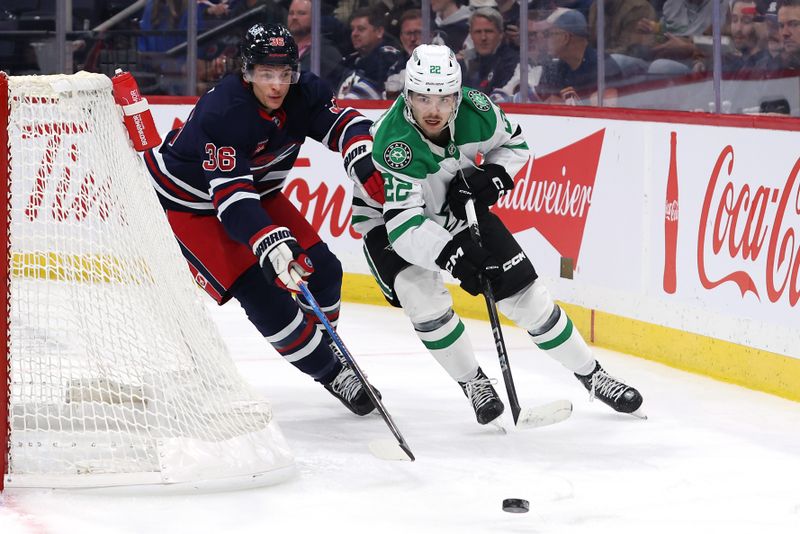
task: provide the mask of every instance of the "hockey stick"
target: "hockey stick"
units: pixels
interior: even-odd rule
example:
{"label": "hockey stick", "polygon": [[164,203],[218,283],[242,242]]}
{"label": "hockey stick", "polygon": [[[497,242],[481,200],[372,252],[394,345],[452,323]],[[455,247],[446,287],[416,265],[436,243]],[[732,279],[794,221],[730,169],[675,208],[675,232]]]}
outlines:
{"label": "hockey stick", "polygon": [[300,289],[302,294],[338,348],[347,360],[370,398],[397,441],[397,444],[383,440],[375,440],[368,445],[372,453],[381,458],[393,460],[403,460],[408,459],[413,462],[415,458],[408,445],[378,396],[351,354],[329,321],[305,283],[294,271],[290,270],[293,279]]}
{"label": "hockey stick", "polygon": [[[544,426],[557,423],[570,417],[572,410],[572,403],[567,400],[560,400],[539,406],[522,410],[517,395],[495,301],[490,281],[487,277],[482,276],[483,294],[485,300],[500,365],[515,425],[519,428],[530,428]],[[471,237],[478,246],[483,246],[473,199],[471,198],[464,204]],[[459,177],[468,185],[461,169],[459,169]]]}

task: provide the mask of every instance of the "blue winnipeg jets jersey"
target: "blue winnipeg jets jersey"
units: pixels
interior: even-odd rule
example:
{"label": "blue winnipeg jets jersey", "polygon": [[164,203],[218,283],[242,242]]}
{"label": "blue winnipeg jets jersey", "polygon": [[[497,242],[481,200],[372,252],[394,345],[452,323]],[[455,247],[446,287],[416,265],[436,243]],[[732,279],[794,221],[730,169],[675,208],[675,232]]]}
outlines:
{"label": "blue winnipeg jets jersey", "polygon": [[306,136],[319,141],[330,149],[344,154],[350,146],[369,137],[370,121],[351,108],[341,109],[335,104],[331,88],[314,74],[303,71],[298,82],[291,86],[281,108],[270,114],[260,105],[249,84],[243,81],[241,75],[229,75],[211,90],[201,97],[184,125],[168,134],[160,148],[146,152],[144,156],[163,208],[217,216],[233,239],[248,245],[250,238],[273,222],[260,203],[260,198],[280,190]]}

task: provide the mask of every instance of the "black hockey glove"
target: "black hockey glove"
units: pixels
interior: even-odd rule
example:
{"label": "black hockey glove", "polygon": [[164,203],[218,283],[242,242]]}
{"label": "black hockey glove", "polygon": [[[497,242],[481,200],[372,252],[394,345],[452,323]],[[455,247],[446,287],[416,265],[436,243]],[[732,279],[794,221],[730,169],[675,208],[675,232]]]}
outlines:
{"label": "black hockey glove", "polygon": [[369,139],[363,139],[354,143],[345,150],[344,164],[348,174],[353,181],[372,199],[382,205],[385,201],[384,184],[384,180],[380,173],[375,167],[371,157],[373,141],[370,137]]}
{"label": "black hockey glove", "polygon": [[501,267],[487,250],[470,241],[459,244],[452,239],[444,248],[436,260],[436,264],[449,272],[461,282],[461,287],[472,295],[479,295],[482,291],[481,276],[485,276],[490,280],[497,278],[502,272]]}
{"label": "black hockey glove", "polygon": [[482,169],[476,171],[466,179],[466,185],[463,179],[459,176],[452,181],[448,190],[448,203],[452,212],[457,218],[465,220],[466,216],[464,206],[470,198],[474,199],[477,212],[487,209],[498,201],[499,197],[514,188],[514,181],[501,165],[493,164],[485,164]]}
{"label": "black hockey glove", "polygon": [[296,293],[300,293],[300,289],[291,276],[290,269],[294,270],[304,281],[315,271],[310,259],[287,228],[273,225],[267,227],[250,241],[254,253],[259,259],[259,263],[266,278],[280,287]]}

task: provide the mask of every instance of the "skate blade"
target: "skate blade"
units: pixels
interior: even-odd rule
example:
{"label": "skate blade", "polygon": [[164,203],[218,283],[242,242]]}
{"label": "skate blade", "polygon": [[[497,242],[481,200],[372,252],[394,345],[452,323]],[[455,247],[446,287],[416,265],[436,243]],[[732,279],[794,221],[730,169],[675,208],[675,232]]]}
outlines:
{"label": "skate blade", "polygon": [[504,435],[508,434],[503,417],[501,415],[486,424],[494,428],[502,434]]}
{"label": "skate blade", "polygon": [[371,453],[380,459],[394,461],[414,461],[407,452],[403,450],[395,440],[387,439],[377,439],[369,442],[368,447]]}
{"label": "skate blade", "polygon": [[551,425],[565,420],[571,416],[573,407],[569,400],[560,400],[536,407],[523,409],[515,426],[520,429],[529,428],[534,428]]}
{"label": "skate blade", "polygon": [[648,416],[642,411],[641,406],[640,408],[629,414],[629,415],[633,416],[642,420],[647,420]]}

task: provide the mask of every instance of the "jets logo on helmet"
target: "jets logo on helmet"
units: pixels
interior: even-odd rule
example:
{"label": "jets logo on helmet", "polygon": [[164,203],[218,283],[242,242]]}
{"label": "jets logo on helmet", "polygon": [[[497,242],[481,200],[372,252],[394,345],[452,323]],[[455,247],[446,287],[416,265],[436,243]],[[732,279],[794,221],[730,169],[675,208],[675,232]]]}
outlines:
{"label": "jets logo on helmet", "polygon": [[396,170],[407,167],[412,162],[412,153],[408,144],[399,141],[390,144],[384,152],[384,160],[389,167]]}
{"label": "jets logo on helmet", "polygon": [[484,112],[489,110],[491,106],[487,98],[484,94],[476,90],[472,90],[467,93],[468,98],[472,101],[476,108]]}

